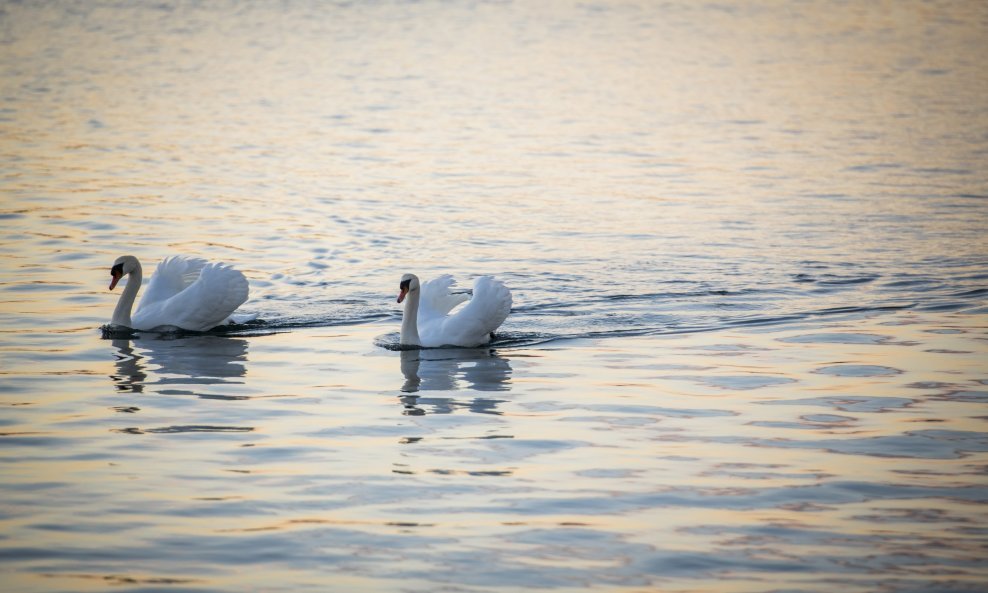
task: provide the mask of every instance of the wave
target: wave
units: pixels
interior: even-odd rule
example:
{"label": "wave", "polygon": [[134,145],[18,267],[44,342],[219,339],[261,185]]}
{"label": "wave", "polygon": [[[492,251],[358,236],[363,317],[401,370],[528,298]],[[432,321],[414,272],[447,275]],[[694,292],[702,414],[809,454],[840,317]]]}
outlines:
{"label": "wave", "polygon": [[[707,324],[647,327],[647,326],[557,333],[533,331],[507,331],[497,332],[487,347],[494,349],[499,348],[518,348],[535,346],[556,342],[578,340],[591,340],[626,337],[636,337],[658,335],[671,335],[712,332],[731,327],[749,327],[777,325],[816,318],[832,316],[888,312],[914,308],[914,304],[907,305],[888,305],[868,307],[836,307],[783,315],[750,316],[737,319],[721,320]],[[399,332],[395,331],[380,335],[373,340],[376,346],[391,350],[404,350],[410,348],[398,344]]]}
{"label": "wave", "polygon": [[[807,272],[785,276],[783,281],[762,283],[749,279],[749,287],[694,283],[679,290],[629,292],[628,286],[604,285],[581,291],[552,292],[537,284],[517,283],[515,308],[490,346],[496,348],[516,348],[569,340],[707,332],[733,328],[787,324],[818,317],[867,315],[899,310],[968,312],[975,315],[985,310],[988,291],[975,275],[947,278],[920,273],[884,277],[866,272],[847,274],[822,273],[807,265]],[[402,312],[389,300],[374,294],[337,295],[332,300],[295,295],[270,295],[255,302],[268,310],[250,310],[258,315],[258,320],[219,327],[206,333],[243,337],[261,336],[310,328],[392,323],[397,330]],[[104,338],[151,336],[168,339],[197,333],[177,331],[136,332],[103,327]],[[380,348],[399,350],[396,331],[374,340]]]}

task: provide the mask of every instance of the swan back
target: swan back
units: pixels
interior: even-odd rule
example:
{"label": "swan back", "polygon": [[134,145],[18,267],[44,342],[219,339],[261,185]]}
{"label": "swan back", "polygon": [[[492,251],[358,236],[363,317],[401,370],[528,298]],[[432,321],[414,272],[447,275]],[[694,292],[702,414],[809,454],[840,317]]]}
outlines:
{"label": "swan back", "polygon": [[[452,346],[472,347],[488,343],[491,335],[505,320],[510,312],[513,300],[510,291],[502,282],[490,276],[483,276],[476,279],[473,289],[473,296],[465,305],[450,315],[423,318],[419,317],[419,334],[422,345],[427,347]],[[457,298],[461,295],[449,295]]]}
{"label": "swan back", "polygon": [[[207,263],[196,258],[171,258],[159,264],[159,271],[164,267],[168,274],[155,296],[160,296],[176,290],[171,296],[145,304],[143,299],[139,309],[133,316],[133,327],[137,329],[151,329],[162,326],[172,326],[191,331],[206,331],[227,321],[237,308],[249,298],[249,285],[243,274],[227,265],[219,263]],[[193,282],[186,283],[191,276],[196,276]]]}

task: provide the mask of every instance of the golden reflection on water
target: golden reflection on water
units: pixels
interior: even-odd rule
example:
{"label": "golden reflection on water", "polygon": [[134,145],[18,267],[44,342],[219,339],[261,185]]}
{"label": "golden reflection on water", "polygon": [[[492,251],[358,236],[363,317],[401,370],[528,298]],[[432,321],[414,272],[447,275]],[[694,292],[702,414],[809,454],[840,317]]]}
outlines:
{"label": "golden reflection on water", "polygon": [[[4,449],[0,550],[5,584],[20,591],[145,586],[343,590],[469,588],[762,591],[767,588],[877,590],[896,580],[926,586],[983,584],[984,430],[986,335],[983,289],[986,98],[983,3],[866,5],[589,4],[537,3],[309,5],[200,6],[5,4],[2,10],[0,157],[4,165],[0,249],[0,436]],[[255,335],[99,340],[118,294],[106,292],[107,267],[124,252],[137,254],[148,268],[170,253],[199,254],[237,264],[252,281],[252,308],[273,321]],[[398,326],[392,284],[401,271],[509,274],[518,299],[502,346],[491,352],[394,352],[374,344]],[[684,334],[630,337],[621,332],[659,329]]]}
{"label": "golden reflection on water", "polygon": [[[88,378],[74,377],[72,395],[46,399],[8,431],[45,425],[52,436],[73,436],[73,454],[94,455],[88,462],[56,448],[8,473],[8,485],[71,482],[86,500],[44,510],[46,522],[72,524],[79,513],[91,524],[112,509],[129,509],[121,519],[107,518],[98,531],[58,535],[57,546],[113,546],[113,523],[135,521],[160,533],[194,538],[215,535],[291,533],[300,538],[317,537],[320,529],[341,527],[386,537],[401,533],[455,538],[457,546],[498,546],[498,562],[515,562],[537,571],[553,566],[618,571],[626,559],[584,558],[590,551],[577,546],[565,557],[531,543],[511,542],[531,530],[578,529],[624,534],[621,541],[678,553],[744,549],[744,534],[753,525],[788,526],[810,535],[817,531],[870,541],[875,553],[893,553],[896,537],[927,543],[943,538],[943,528],[976,522],[980,507],[948,493],[974,482],[983,453],[962,453],[925,457],[922,449],[868,446],[841,452],[841,444],[901,435],[912,430],[979,430],[979,405],[949,398],[951,388],[978,374],[987,323],[949,315],[904,313],[759,330],[690,334],[664,338],[631,338],[497,352],[512,370],[512,389],[496,393],[498,416],[452,407],[452,415],[419,400],[423,415],[408,416],[400,400],[408,372],[402,354],[373,347],[373,337],[389,326],[299,331],[250,339],[207,338],[230,341],[230,355],[210,349],[211,362],[189,352],[203,368],[189,373],[160,357],[180,353],[183,340],[118,340],[99,344],[107,355]],[[945,494],[935,497],[814,499],[814,489],[834,483],[874,484],[875,488],[931,487]],[[707,590],[757,591],[763,582],[745,583],[743,570],[729,578],[663,576],[666,585]],[[455,382],[465,362],[447,358],[431,372],[449,372],[448,390],[431,392],[461,402],[493,395]],[[5,518],[3,532],[43,546],[50,536],[33,528],[39,517]],[[851,363],[901,371],[855,379],[818,372]],[[798,542],[801,552],[829,557],[846,553],[836,541]],[[412,563],[433,567],[430,558],[452,550],[436,541],[429,555],[394,550]],[[784,541],[767,538],[759,549],[764,558],[788,559]],[[194,577],[217,587],[247,585],[238,577],[225,574]],[[977,556],[976,540],[954,539],[950,547],[962,557]],[[547,513],[523,513],[528,504],[555,500],[562,506]],[[814,341],[834,337],[878,336],[872,344]],[[909,405],[854,407],[884,398],[910,399]],[[788,492],[776,502],[756,502],[758,491]],[[279,569],[250,577],[274,584]],[[19,573],[13,582],[36,588],[38,581]],[[784,383],[746,383],[768,377],[795,379]],[[436,488],[437,498],[402,492]],[[773,583],[807,583],[778,573]],[[930,333],[930,328],[958,328],[964,333]],[[798,400],[833,397],[828,405]],[[930,350],[968,353],[925,356]],[[920,513],[938,515],[928,523]],[[583,501],[567,511],[570,499]]]}

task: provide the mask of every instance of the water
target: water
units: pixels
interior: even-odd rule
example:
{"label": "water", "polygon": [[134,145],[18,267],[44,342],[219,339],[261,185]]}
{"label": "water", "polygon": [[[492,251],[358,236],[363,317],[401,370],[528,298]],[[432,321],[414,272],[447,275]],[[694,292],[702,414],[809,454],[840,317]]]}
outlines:
{"label": "water", "polygon": [[[0,4],[0,154],[3,198],[0,207],[0,579],[11,591],[587,591],[983,591],[988,585],[984,557],[988,306],[988,73],[988,9],[981,3],[862,5],[840,3],[300,2],[283,3],[11,2]],[[102,337],[117,295],[105,291],[112,261],[127,252],[151,266],[165,255],[184,253],[232,263],[247,274],[253,291],[244,309],[263,321],[206,335]],[[425,278],[452,272],[465,288],[479,274],[495,274],[513,288],[515,307],[491,349],[396,351],[397,283],[406,270]]]}

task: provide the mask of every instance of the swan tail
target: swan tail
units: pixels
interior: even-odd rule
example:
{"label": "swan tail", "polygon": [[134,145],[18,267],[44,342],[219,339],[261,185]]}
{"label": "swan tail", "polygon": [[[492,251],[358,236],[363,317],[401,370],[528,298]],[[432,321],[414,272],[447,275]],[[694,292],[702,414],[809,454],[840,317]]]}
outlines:
{"label": "swan tail", "polygon": [[245,324],[257,320],[260,315],[256,312],[251,313],[234,313],[220,325],[237,324]]}

